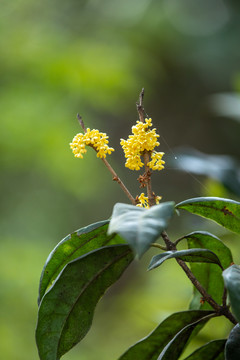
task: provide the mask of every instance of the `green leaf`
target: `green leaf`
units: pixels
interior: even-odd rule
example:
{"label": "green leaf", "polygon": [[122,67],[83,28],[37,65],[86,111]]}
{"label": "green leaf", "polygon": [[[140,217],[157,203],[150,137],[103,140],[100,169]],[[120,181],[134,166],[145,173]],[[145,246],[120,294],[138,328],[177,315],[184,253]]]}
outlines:
{"label": "green leaf", "polygon": [[151,270],[159,266],[166,260],[173,258],[179,258],[187,262],[208,263],[213,263],[218,265],[222,268],[221,264],[216,254],[209,250],[205,249],[187,249],[189,250],[171,251],[167,251],[163,253],[154,256],[151,261],[149,265],[148,270]]}
{"label": "green leaf", "polygon": [[80,229],[64,238],[62,241],[60,241],[50,254],[46,262],[42,271],[39,288],[39,293],[38,304],[39,304],[44,294],[49,287],[53,282],[64,267],[67,263],[91,251],[103,246],[121,243],[124,243],[124,240],[114,234],[110,236],[107,233],[108,226],[109,220],[95,223],[88,226]]}
{"label": "green leaf", "polygon": [[198,320],[204,318],[208,315],[213,313],[212,311],[194,310],[184,311],[175,313],[171,315],[167,318],[151,333],[146,337],[138,342],[127,350],[118,360],[131,360],[135,359],[140,360],[156,360],[165,347],[177,333],[187,325],[193,323]]}
{"label": "green leaf", "polygon": [[176,206],[177,209],[183,209],[188,211],[194,214],[213,220],[224,227],[236,233],[240,233],[240,203],[233,200],[214,197],[200,197],[198,198],[189,199],[178,204]]}
{"label": "green leaf", "polygon": [[240,327],[238,323],[231,331],[226,343],[225,350],[225,360],[239,360],[240,358]]}
{"label": "green leaf", "polygon": [[240,266],[238,265],[233,265],[228,268],[222,273],[224,279],[225,285],[228,291],[230,301],[231,305],[232,311],[239,323],[240,321]]}
{"label": "green leaf", "polygon": [[226,342],[226,340],[225,339],[221,339],[219,340],[215,340],[208,343],[201,347],[196,350],[186,358],[183,360],[224,360],[224,350]]}
{"label": "green leaf", "polygon": [[195,329],[198,325],[202,325],[201,326],[205,325],[208,320],[214,316],[215,315],[208,315],[193,323],[188,325],[178,332],[174,337],[166,346],[161,353],[157,360],[178,360],[188,341],[190,337],[193,333]]}
{"label": "green leaf", "polygon": [[79,342],[87,333],[91,327],[94,310],[97,303],[109,286],[116,282],[133,259],[133,255],[128,245],[113,245],[108,247],[100,248],[80,257],[67,264],[59,275],[52,287],[45,294],[40,303],[36,333],[36,338],[39,354],[41,360],[57,360]]}
{"label": "green leaf", "polygon": [[148,209],[126,204],[118,203],[114,206],[113,212],[108,231],[109,234],[117,233],[127,241],[137,255],[139,257],[147,251],[150,246],[161,234],[167,227],[168,223],[174,212],[174,202],[166,202],[152,207]]}
{"label": "green leaf", "polygon": [[[193,273],[195,277],[199,280],[202,285],[206,290],[213,298],[217,303],[222,303],[222,296],[224,289],[224,284],[222,276],[222,270],[218,267],[212,264],[203,264],[191,263],[190,266]],[[189,249],[200,248],[207,249],[213,251],[217,256],[222,264],[223,268],[228,268],[233,261],[231,252],[227,246],[219,239],[215,236],[207,232],[197,231],[189,234],[184,237],[187,241]],[[196,309],[202,308],[203,309],[211,309],[211,307],[207,302],[201,305],[200,300],[202,296],[194,286],[193,291],[194,296],[192,301],[190,307]]]}

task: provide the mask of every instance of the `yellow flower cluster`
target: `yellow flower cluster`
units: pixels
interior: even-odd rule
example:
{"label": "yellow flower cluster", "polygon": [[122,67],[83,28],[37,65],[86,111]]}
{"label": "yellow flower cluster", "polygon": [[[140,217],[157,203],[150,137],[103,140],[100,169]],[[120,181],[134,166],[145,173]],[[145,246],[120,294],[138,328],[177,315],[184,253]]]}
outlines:
{"label": "yellow flower cluster", "polygon": [[97,151],[97,157],[101,158],[105,158],[107,153],[108,154],[112,154],[110,153],[114,151],[114,149],[108,146],[108,136],[104,133],[100,133],[99,130],[94,130],[96,129],[90,130],[88,127],[87,130],[84,134],[80,133],[75,136],[70,144],[70,146],[72,150],[75,157],[79,158],[83,158],[83,154],[87,152],[86,147],[86,145],[91,146]]}
{"label": "yellow flower cluster", "polygon": [[[141,193],[137,198],[137,200],[140,202],[136,205],[139,207],[149,208],[148,196],[147,198],[144,193]],[[159,203],[162,198],[161,196],[156,196],[155,198],[156,204],[160,204]]]}
{"label": "yellow flower cluster", "polygon": [[156,170],[160,170],[164,168],[163,164],[165,163],[162,159],[163,153],[153,151],[155,147],[159,146],[161,144],[156,140],[159,136],[156,132],[155,128],[151,130],[149,129],[152,125],[152,119],[145,119],[145,122],[137,121],[136,125],[132,127],[132,131],[133,135],[129,135],[128,140],[121,139],[120,143],[123,149],[125,154],[126,160],[125,166],[132,170],[138,170],[145,164],[141,161],[141,157],[145,150],[150,152],[151,157],[151,161],[147,164],[151,169]]}
{"label": "yellow flower cluster", "polygon": [[165,160],[164,162],[162,159],[162,158],[164,154],[163,152],[152,152],[151,157],[152,160],[146,164],[153,170],[160,170],[164,169]]}

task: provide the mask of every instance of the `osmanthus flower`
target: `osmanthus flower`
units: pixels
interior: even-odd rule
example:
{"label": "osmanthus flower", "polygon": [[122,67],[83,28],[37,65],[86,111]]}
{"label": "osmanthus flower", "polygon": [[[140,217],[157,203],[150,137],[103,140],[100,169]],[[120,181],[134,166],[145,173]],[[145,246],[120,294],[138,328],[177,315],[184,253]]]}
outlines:
{"label": "osmanthus flower", "polygon": [[87,128],[85,133],[80,133],[75,136],[70,144],[70,147],[75,157],[79,158],[83,158],[83,154],[87,152],[86,147],[86,145],[89,146],[93,147],[96,151],[97,153],[97,157],[102,158],[106,158],[106,154],[112,154],[110,153],[114,151],[114,149],[108,146],[109,140],[108,142],[108,137],[106,133],[102,133],[95,129],[91,130]]}
{"label": "osmanthus flower", "polygon": [[[149,208],[149,206],[148,197],[143,193],[141,193],[137,198],[138,203],[137,204],[136,206],[140,207]],[[155,200],[156,204],[160,204],[159,203],[162,198],[161,196],[155,196]]]}
{"label": "osmanthus flower", "polygon": [[156,128],[150,129],[152,126],[152,118],[147,119],[146,117],[145,122],[137,121],[136,125],[132,127],[132,134],[134,135],[129,135],[128,140],[121,139],[120,143],[124,151],[126,159],[125,166],[132,170],[139,170],[144,164],[141,159],[141,157],[145,151],[148,151],[151,159],[147,164],[152,170],[163,170],[165,162],[162,159],[164,153],[154,151],[155,147],[159,146],[158,138],[159,136],[156,132]]}

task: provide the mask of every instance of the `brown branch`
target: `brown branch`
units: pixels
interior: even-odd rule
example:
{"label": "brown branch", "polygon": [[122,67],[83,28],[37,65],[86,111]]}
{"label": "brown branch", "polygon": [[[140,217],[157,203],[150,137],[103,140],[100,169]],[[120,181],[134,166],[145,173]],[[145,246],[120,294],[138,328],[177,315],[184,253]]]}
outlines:
{"label": "brown branch", "polygon": [[143,87],[139,96],[139,103],[136,103],[137,107],[137,110],[139,115],[139,119],[142,123],[143,122],[145,121],[145,113],[143,105],[144,92],[144,88]]}
{"label": "brown branch", "polygon": [[209,303],[214,309],[216,312],[220,312],[221,308],[221,306],[216,303],[214,299],[210,296],[193,274],[184,261],[180,259],[176,259],[176,260],[192,283],[197,289],[203,297],[203,299]]}
{"label": "brown branch", "polygon": [[224,289],[222,298],[222,302],[223,306],[227,306],[227,290],[225,286],[224,285]]}
{"label": "brown branch", "polygon": [[77,113],[77,117],[79,121],[80,125],[84,131],[85,134],[87,131],[81,116],[78,114]]}
{"label": "brown branch", "polygon": [[[151,176],[152,172],[151,173],[149,166],[146,164],[148,164],[150,159],[149,152],[150,151],[145,150],[143,154],[144,164],[146,177],[147,181],[146,182],[147,190],[148,202],[150,207],[154,205],[155,205],[155,196],[152,190],[151,180]],[[144,88],[143,88],[139,96],[139,102],[135,105],[137,105],[137,109],[140,121],[143,122],[145,121],[145,113],[143,105],[144,92]]]}
{"label": "brown branch", "polygon": [[[229,310],[229,309],[226,305],[226,301],[223,302],[223,306],[220,306],[207,292],[196,278],[184,261],[176,258],[176,260],[192,283],[203,297],[203,299],[209,303],[216,312],[219,315],[223,315],[230,320],[233,324],[237,324],[237,321]],[[176,246],[169,238],[166,232],[164,230],[161,235],[166,245],[168,251],[169,250],[177,250]],[[225,294],[224,293],[223,298],[224,299],[225,298]]]}
{"label": "brown branch", "polygon": [[120,186],[129,199],[133,205],[136,205],[136,201],[127,188],[120,178],[119,178],[117,174],[105,158],[101,158],[101,159],[105,165],[111,173],[113,176],[113,180],[117,182]]}
{"label": "brown branch", "polygon": [[[112,175],[113,176],[113,180],[117,182],[120,186],[129,199],[133,205],[136,205],[136,201],[120,178],[119,178],[117,174],[112,167],[105,158],[101,158],[101,159],[105,165]],[[78,114],[77,113],[77,117],[82,128],[85,134],[87,132],[86,128],[81,116]],[[97,152],[96,148],[92,145],[88,145],[91,147]]]}

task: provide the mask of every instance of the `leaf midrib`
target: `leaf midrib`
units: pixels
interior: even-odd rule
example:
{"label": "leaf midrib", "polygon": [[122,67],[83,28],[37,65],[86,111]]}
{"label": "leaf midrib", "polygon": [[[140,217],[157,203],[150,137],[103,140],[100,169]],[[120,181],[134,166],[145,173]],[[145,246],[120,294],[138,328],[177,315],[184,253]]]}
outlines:
{"label": "leaf midrib", "polygon": [[[42,289],[43,293],[40,300],[41,300],[47,288],[52,281],[56,278],[55,275],[60,272],[58,271],[62,266],[65,262],[66,265],[68,262],[69,261],[62,261],[60,265],[56,267],[54,271],[51,276],[52,277],[49,277],[45,287],[43,288]],[[68,259],[72,257],[72,255],[87,244],[94,239],[99,235],[102,235],[105,231],[103,230],[96,235],[90,238],[83,243],[72,251],[69,255],[64,258],[64,259]],[[112,234],[103,244],[102,246],[104,246],[116,236],[116,234]],[[77,232],[72,234],[71,233],[71,238],[68,240],[71,240],[72,236],[72,235],[77,234]],[[45,271],[49,268],[46,266],[47,267],[43,270]],[[83,235],[85,234],[81,234],[80,236]],[[78,236],[80,235],[76,235]]]}
{"label": "leaf midrib", "polygon": [[129,248],[127,251],[120,255],[112,261],[106,265],[96,274],[92,277],[89,281],[82,289],[76,300],[71,307],[63,323],[62,330],[61,328],[59,340],[58,342],[56,355],[57,354],[58,354],[59,347],[61,339],[64,329],[66,323],[68,319],[73,308],[74,308],[80,297],[95,280],[109,267],[120,260],[126,255],[131,252],[130,251]]}
{"label": "leaf midrib", "polygon": [[[193,203],[186,204],[186,205],[191,207],[196,205],[203,208],[214,209],[214,210],[222,213],[223,211],[222,207],[221,209],[214,207],[216,206],[211,206],[207,205],[204,203],[199,203],[191,202]],[[240,220],[240,217],[237,217],[231,210],[231,214],[227,213],[223,216],[230,216],[236,219],[236,220]],[[226,203],[227,204],[232,204],[227,202]],[[225,203],[226,202],[221,201],[223,202],[221,203]]]}

